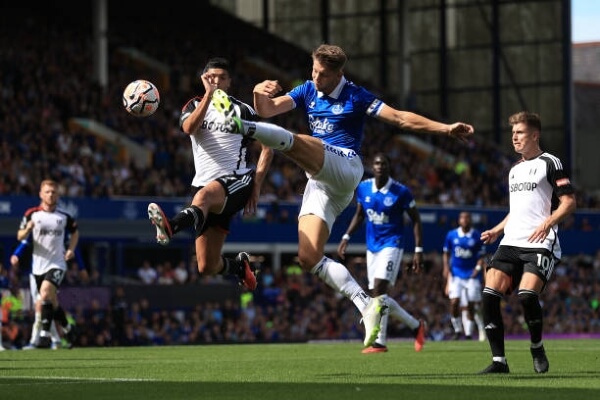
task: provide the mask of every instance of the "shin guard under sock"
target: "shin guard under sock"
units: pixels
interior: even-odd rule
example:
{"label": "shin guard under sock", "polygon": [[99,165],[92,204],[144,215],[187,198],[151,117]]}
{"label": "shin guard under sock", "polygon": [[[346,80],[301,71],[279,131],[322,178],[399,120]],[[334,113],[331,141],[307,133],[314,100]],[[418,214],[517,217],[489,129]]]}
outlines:
{"label": "shin guard under sock", "polygon": [[503,295],[499,292],[490,288],[485,287],[482,294],[483,318],[485,329],[493,356],[496,357],[505,357],[504,328],[500,305]]}

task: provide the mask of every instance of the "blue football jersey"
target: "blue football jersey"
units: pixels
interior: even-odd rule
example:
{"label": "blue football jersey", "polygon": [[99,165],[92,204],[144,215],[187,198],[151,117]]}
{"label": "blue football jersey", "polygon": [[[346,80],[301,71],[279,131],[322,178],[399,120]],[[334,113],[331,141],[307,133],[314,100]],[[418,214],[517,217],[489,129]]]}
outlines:
{"label": "blue football jersey", "polygon": [[461,278],[466,279],[470,278],[473,270],[476,266],[478,260],[485,252],[485,248],[480,238],[482,233],[472,228],[468,233],[463,233],[461,228],[457,228],[448,232],[444,244],[443,251],[450,253],[450,267],[452,275]]}
{"label": "blue football jersey", "polygon": [[357,186],[356,196],[357,202],[360,203],[365,214],[366,228],[366,241],[367,249],[372,252],[377,252],[386,247],[394,247],[403,248],[404,244],[404,214],[407,209],[414,207],[416,203],[412,194],[406,186],[390,178],[384,187],[377,191],[374,177],[363,181]]}
{"label": "blue football jersey", "polygon": [[312,136],[319,138],[328,144],[354,150],[359,155],[363,138],[363,130],[366,116],[376,116],[384,103],[375,97],[377,96],[363,88],[343,78],[337,88],[329,96],[317,91],[313,82],[309,80],[286,93],[294,100],[296,107],[302,109],[306,112]]}

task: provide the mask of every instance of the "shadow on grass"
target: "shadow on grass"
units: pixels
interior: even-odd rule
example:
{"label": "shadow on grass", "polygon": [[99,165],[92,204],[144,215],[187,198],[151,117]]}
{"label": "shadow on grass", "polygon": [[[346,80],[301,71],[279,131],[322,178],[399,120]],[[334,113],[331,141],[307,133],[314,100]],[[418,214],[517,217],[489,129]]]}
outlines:
{"label": "shadow on grass", "polygon": [[[154,381],[144,382],[66,379],[58,381],[49,379],[0,378],[0,390],[13,400],[42,398],[46,400],[82,399],[91,400],[107,399],[156,400],[197,399],[242,400],[252,399],[269,400],[302,399],[352,400],[379,399],[442,399],[447,400],[471,398],[481,400],[513,400],[533,399],[554,400],[589,399],[598,398],[599,391],[590,389],[558,388],[545,389],[524,387],[508,388],[504,384],[514,376],[486,376],[488,386],[409,384],[378,384],[280,383],[158,382]],[[489,380],[497,381],[497,385],[489,386]],[[459,379],[458,375],[453,379]]]}

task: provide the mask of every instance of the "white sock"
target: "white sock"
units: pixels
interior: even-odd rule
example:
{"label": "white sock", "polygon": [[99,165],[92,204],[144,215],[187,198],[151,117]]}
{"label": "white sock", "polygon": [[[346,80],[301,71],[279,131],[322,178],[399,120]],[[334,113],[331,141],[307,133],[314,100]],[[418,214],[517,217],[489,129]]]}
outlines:
{"label": "white sock", "polygon": [[265,122],[260,122],[242,121],[243,125],[243,132],[247,135],[258,140],[263,144],[271,148],[282,151],[287,151],[292,147],[294,140],[294,134],[291,132],[277,125]]}
{"label": "white sock", "polygon": [[311,269],[311,273],[315,274],[328,285],[352,301],[362,314],[363,311],[371,299],[360,286],[351,275],[345,266],[329,258],[324,256],[316,266]]}
{"label": "white sock", "polygon": [[34,346],[38,344],[40,334],[41,326],[41,313],[37,312],[36,311],[34,322],[32,328],[32,333],[31,335],[30,344]]}
{"label": "white sock", "polygon": [[464,330],[465,332],[465,336],[469,337],[473,337],[472,336],[474,329],[474,321],[472,320],[467,319],[463,321]]}
{"label": "white sock", "polygon": [[376,343],[380,344],[384,346],[386,345],[387,341],[387,329],[388,325],[389,315],[388,313],[384,313],[381,317],[380,328],[380,330],[376,339]]}
{"label": "white sock", "polygon": [[56,323],[54,320],[51,325],[51,339],[53,343],[61,343],[61,339],[56,327]]}
{"label": "white sock", "polygon": [[474,321],[469,319],[469,314],[468,310],[462,310],[462,319],[464,330],[466,336],[472,336],[474,328]]}
{"label": "white sock", "polygon": [[391,297],[386,295],[387,303],[388,307],[388,313],[394,318],[403,322],[411,329],[416,329],[419,325],[419,321],[410,314],[397,303],[396,300]]}
{"label": "white sock", "polygon": [[484,331],[484,326],[483,319],[481,314],[481,310],[477,307],[476,306],[474,313],[474,319],[478,328],[478,331]]}
{"label": "white sock", "polygon": [[455,333],[460,333],[463,331],[461,319],[460,317],[451,317],[451,322],[454,329]]}

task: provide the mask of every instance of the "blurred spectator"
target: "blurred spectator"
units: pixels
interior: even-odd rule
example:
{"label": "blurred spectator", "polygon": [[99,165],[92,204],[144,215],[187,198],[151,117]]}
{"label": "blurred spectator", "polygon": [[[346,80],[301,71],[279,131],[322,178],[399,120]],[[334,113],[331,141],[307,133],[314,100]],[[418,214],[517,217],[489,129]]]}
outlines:
{"label": "blurred spectator", "polygon": [[175,274],[172,265],[171,261],[166,261],[163,263],[161,263],[156,266],[156,270],[158,275],[157,283],[163,285],[171,285],[175,283]]}
{"label": "blurred spectator", "polygon": [[153,268],[149,260],[144,260],[142,264],[138,269],[137,273],[138,277],[143,284],[153,284],[157,282],[158,278],[158,272]]}
{"label": "blurred spectator", "polygon": [[188,279],[188,270],[187,270],[184,262],[180,261],[176,266],[173,272],[174,282],[177,284],[183,284],[187,283]]}

